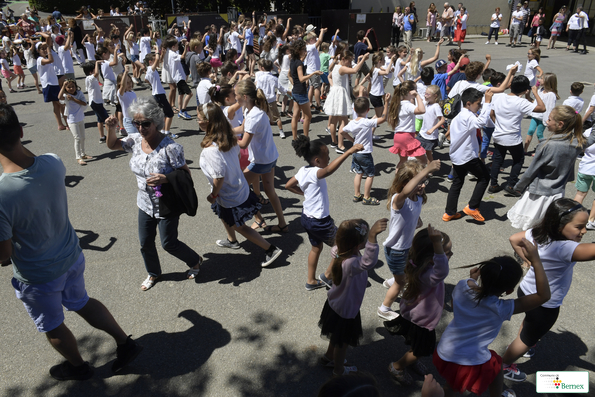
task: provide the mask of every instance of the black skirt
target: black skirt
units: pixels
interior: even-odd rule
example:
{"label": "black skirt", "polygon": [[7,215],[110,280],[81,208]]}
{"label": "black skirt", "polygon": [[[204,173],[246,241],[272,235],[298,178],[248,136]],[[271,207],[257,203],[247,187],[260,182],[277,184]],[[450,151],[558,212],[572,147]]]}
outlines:
{"label": "black skirt", "polygon": [[363,337],[363,333],[360,313],[358,313],[354,319],[346,319],[337,314],[330,306],[327,299],[322,311],[318,325],[321,329],[321,335],[327,339],[336,346],[340,346],[344,344],[350,345],[355,347],[359,345],[359,340]]}
{"label": "black skirt", "polygon": [[226,208],[215,202],[211,205],[212,210],[228,225],[231,227],[244,225],[248,220],[252,219],[257,212],[261,209],[262,205],[254,192],[250,190],[249,195],[245,202],[238,206],[230,208]]}
{"label": "black skirt", "polygon": [[393,320],[384,322],[384,326],[391,334],[404,336],[406,344],[411,346],[412,353],[417,357],[431,356],[435,350],[436,340],[436,334],[435,329],[431,331],[425,328],[418,326],[401,316],[400,316]]}

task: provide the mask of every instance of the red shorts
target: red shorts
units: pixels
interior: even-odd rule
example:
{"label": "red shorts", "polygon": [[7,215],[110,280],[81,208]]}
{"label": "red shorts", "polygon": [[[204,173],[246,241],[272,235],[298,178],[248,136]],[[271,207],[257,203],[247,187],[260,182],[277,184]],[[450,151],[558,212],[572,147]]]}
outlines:
{"label": "red shorts", "polygon": [[491,359],[484,363],[479,365],[469,366],[462,365],[442,360],[435,349],[433,356],[433,362],[439,373],[447,382],[450,388],[457,392],[461,393],[468,391],[480,395],[484,393],[502,370],[502,358],[492,350],[490,350],[491,355]]}
{"label": "red shorts", "polygon": [[18,75],[24,75],[24,73],[21,65],[13,65],[13,69],[15,74]]}

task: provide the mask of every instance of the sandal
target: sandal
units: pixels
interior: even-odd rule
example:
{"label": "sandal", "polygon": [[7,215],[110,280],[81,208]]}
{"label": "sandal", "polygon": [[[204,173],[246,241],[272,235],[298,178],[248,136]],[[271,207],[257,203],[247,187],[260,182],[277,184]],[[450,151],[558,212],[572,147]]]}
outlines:
{"label": "sandal", "polygon": [[94,158],[94,157],[86,155],[81,156],[81,159],[86,160],[93,160]]}
{"label": "sandal", "polygon": [[378,205],[381,203],[376,198],[370,197],[368,198],[363,198],[363,205]]}
{"label": "sandal", "polygon": [[353,198],[353,202],[359,202],[363,200],[363,194],[358,195],[360,196],[355,196],[354,194]]}
{"label": "sandal", "polygon": [[192,280],[190,279],[195,279],[200,271],[200,267],[201,266],[203,262],[203,258],[202,257],[198,257],[200,258],[198,264],[197,264],[199,267],[197,268],[190,268],[187,272],[187,279]]}
{"label": "sandal", "polygon": [[88,164],[81,158],[82,159],[78,159],[77,161],[79,165],[84,166]]}
{"label": "sandal", "polygon": [[151,279],[152,276],[148,275],[148,276],[145,280],[141,285],[141,289],[142,291],[146,291],[150,289],[156,284],[158,277]]}
{"label": "sandal", "polygon": [[[264,229],[265,232],[270,233],[275,233],[279,234],[288,233],[288,229],[289,225],[287,225],[283,227],[282,228],[277,225],[274,225],[270,226],[266,226]],[[276,228],[276,230],[273,229]]]}
{"label": "sandal", "polygon": [[262,192],[258,197],[259,203],[262,205],[268,205],[270,202],[270,200],[269,200],[262,195]]}
{"label": "sandal", "polygon": [[[265,228],[266,226],[266,222],[264,220],[261,222],[257,222],[259,221],[255,220],[251,227],[254,230],[256,230],[260,228]],[[256,228],[255,226],[256,224]]]}

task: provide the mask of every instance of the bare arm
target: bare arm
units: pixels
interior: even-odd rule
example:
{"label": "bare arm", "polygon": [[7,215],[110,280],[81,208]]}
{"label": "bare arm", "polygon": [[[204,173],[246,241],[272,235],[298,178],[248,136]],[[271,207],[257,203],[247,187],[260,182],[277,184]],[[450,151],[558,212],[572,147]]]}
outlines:
{"label": "bare arm", "polygon": [[417,92],[415,92],[416,98],[417,107],[415,108],[414,113],[416,115],[425,113],[425,106],[421,97]]}
{"label": "bare arm", "polygon": [[355,144],[348,150],[343,154],[334,160],[326,167],[317,171],[317,178],[321,179],[325,178],[333,174],[350,155],[357,152],[363,150],[363,145],[359,144]]}
{"label": "bare arm", "polygon": [[291,18],[288,18],[287,20],[287,24],[286,29],[283,34],[282,36],[282,40],[285,41],[287,37],[288,33],[289,34]]}
{"label": "bare arm", "polygon": [[[424,181],[429,173],[434,172],[440,169],[440,160],[433,160],[430,164],[411,179],[405,186],[392,203],[392,208],[396,210],[400,210],[403,206],[407,198],[415,191],[422,181]],[[391,200],[390,196],[388,199]]]}
{"label": "bare arm", "polygon": [[13,240],[10,239],[3,241],[0,242],[0,262],[4,263],[8,261],[11,257],[12,253],[12,241]]}
{"label": "bare arm", "polygon": [[297,179],[293,177],[286,183],[285,188],[291,192],[300,195],[304,195],[303,191],[299,187]]}
{"label": "bare arm", "polygon": [[523,252],[523,257],[527,258],[534,270],[535,275],[536,293],[528,295],[515,299],[514,304],[514,314],[521,313],[531,310],[541,305],[549,300],[551,296],[549,284],[547,277],[538,253],[537,247],[523,237],[517,244],[518,249]]}
{"label": "bare arm", "polygon": [[444,38],[441,38],[437,45],[435,53],[433,57],[421,62],[421,66],[424,67],[434,62],[438,59],[440,52],[440,47],[443,42],[444,42]]}
{"label": "bare arm", "polygon": [[532,86],[532,91],[534,95],[537,102],[537,105],[533,111],[533,112],[538,113],[543,113],[547,110],[544,103],[540,97],[538,93],[538,90],[536,86]]}
{"label": "bare arm", "polygon": [[117,118],[113,115],[112,115],[106,119],[105,124],[107,128],[107,143],[106,141],[107,147],[111,150],[123,150],[120,140],[116,136],[116,126],[118,122]]}
{"label": "bare arm", "polygon": [[316,48],[318,49],[323,40],[324,35],[328,29],[329,28],[324,28],[320,30],[319,38],[315,44]]}

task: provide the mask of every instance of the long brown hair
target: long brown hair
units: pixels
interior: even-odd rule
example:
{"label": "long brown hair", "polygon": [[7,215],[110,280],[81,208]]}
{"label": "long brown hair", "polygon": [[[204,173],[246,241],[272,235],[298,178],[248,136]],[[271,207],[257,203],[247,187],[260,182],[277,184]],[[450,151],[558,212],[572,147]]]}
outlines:
{"label": "long brown hair", "polygon": [[257,89],[253,81],[249,79],[245,79],[241,81],[235,86],[238,94],[248,96],[254,103],[254,105],[264,112],[268,112],[268,103],[266,97],[264,93],[261,89]]}
{"label": "long brown hair", "polygon": [[580,149],[586,144],[586,140],[583,135],[583,131],[582,126],[583,124],[581,115],[575,111],[575,109],[566,105],[559,105],[552,110],[549,117],[554,119],[556,121],[563,121],[563,126],[561,130],[554,133],[548,140],[552,138],[555,135],[564,135],[564,139],[570,141],[570,144],[575,138],[577,141],[577,145]]}
{"label": "long brown hair", "polygon": [[[395,176],[391,185],[388,191],[387,198],[387,209],[391,210],[392,204],[392,198],[394,194],[400,193],[407,184],[412,179],[424,168],[419,161],[415,160],[409,160],[404,163]],[[427,196],[424,190],[421,196],[423,205],[427,202]]]}
{"label": "long brown hair", "polygon": [[550,73],[548,72],[543,75],[544,84],[543,85],[543,90],[546,92],[552,92],[556,95],[556,99],[559,100],[560,99],[557,88],[557,77],[554,73]]}
{"label": "long brown hair", "polygon": [[[408,257],[408,261],[405,267],[406,285],[403,294],[403,300],[413,302],[418,298],[421,291],[421,282],[420,277],[433,262],[434,251],[433,244],[429,236],[427,228],[423,228],[414,236]],[[441,232],[443,238],[442,245],[445,246],[451,241],[449,237],[446,233]]]}
{"label": "long brown hair", "polygon": [[334,285],[339,286],[342,280],[342,265],[343,261],[353,256],[358,247],[366,240],[369,229],[368,223],[362,219],[351,219],[342,222],[337,231],[336,240],[337,253],[333,259],[331,266],[331,275]]}
{"label": "long brown hair", "polygon": [[198,112],[208,121],[208,125],[206,129],[206,134],[201,143],[201,147],[204,148],[208,147],[215,143],[221,152],[226,152],[232,149],[237,143],[237,139],[234,133],[231,125],[226,117],[220,107],[211,102],[206,104],[198,106]]}
{"label": "long brown hair", "polygon": [[399,123],[399,117],[401,102],[412,90],[416,90],[416,85],[412,80],[408,80],[396,86],[390,105],[388,115],[388,121],[390,126],[394,129]]}

